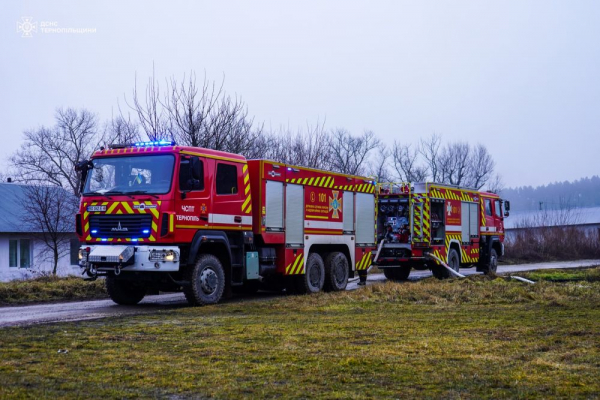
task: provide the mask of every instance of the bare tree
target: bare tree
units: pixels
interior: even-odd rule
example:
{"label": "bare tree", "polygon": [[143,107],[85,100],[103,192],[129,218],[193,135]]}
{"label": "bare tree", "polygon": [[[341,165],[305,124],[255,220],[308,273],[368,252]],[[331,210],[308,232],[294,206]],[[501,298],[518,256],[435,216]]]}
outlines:
{"label": "bare tree", "polygon": [[59,260],[64,254],[69,254],[71,237],[74,230],[74,217],[78,207],[78,198],[63,188],[55,186],[33,185],[24,187],[23,191],[27,201],[21,204],[23,215],[22,219],[33,240],[43,245],[38,257],[50,259],[53,265],[52,274],[56,275]]}
{"label": "bare tree", "polygon": [[420,153],[417,149],[413,149],[411,145],[403,144],[395,141],[392,152],[393,164],[400,181],[411,182],[417,182],[426,180],[427,176],[427,167],[420,163]]}
{"label": "bare tree", "polygon": [[437,158],[439,161],[439,167],[442,182],[454,185],[465,185],[467,177],[470,172],[469,167],[471,155],[471,150],[469,144],[465,142],[456,142],[452,143],[447,143],[440,152]]}
{"label": "bare tree", "polygon": [[355,136],[343,128],[339,128],[332,131],[329,140],[329,146],[331,151],[330,168],[335,171],[342,173],[354,175],[358,175],[363,173],[368,156],[380,143],[372,131],[366,131],[360,136]]}
{"label": "bare tree", "polygon": [[55,114],[56,122],[55,126],[48,128],[43,126],[37,129],[29,130],[24,133],[24,141],[17,152],[10,158],[14,171],[16,179],[23,182],[37,184],[51,184],[68,189],[75,195],[79,195],[80,177],[73,167],[77,162],[87,158],[91,155],[94,149],[100,146],[97,129],[97,117],[92,113],[84,109],[78,110],[68,108],[66,109],[58,109]]}
{"label": "bare tree", "polygon": [[375,156],[373,161],[369,165],[367,175],[375,178],[377,182],[389,182],[393,181],[391,173],[388,167],[389,162],[392,155],[389,149],[381,142],[377,147]]}
{"label": "bare tree", "polygon": [[167,111],[161,101],[160,87],[155,78],[154,67],[153,68],[153,74],[148,80],[143,99],[139,93],[137,86],[137,74],[135,79],[134,88],[132,94],[132,105],[125,99],[126,104],[134,111],[138,117],[139,124],[146,135],[150,140],[169,139],[173,139],[173,135],[170,128],[170,119]]}
{"label": "bare tree", "polygon": [[441,143],[441,136],[435,133],[430,136],[430,139],[421,139],[419,147],[419,152],[424,159],[428,169],[429,176],[433,182],[442,182],[442,178],[441,169],[439,163],[439,155]]}
{"label": "bare tree", "polygon": [[133,103],[128,105],[136,112],[140,125],[150,140],[163,139],[175,140],[178,144],[244,154],[249,158],[260,155],[260,150],[254,144],[263,132],[263,126],[255,124],[253,118],[249,117],[247,107],[240,97],[227,95],[223,89],[224,80],[219,83],[208,80],[205,75],[201,82],[196,81],[196,73],[192,72],[178,81],[174,76],[166,81],[166,94],[162,97],[160,87],[153,74],[146,87],[145,99],[141,100],[136,86],[133,93]]}
{"label": "bare tree", "polygon": [[329,167],[331,153],[329,150],[329,134],[323,125],[326,123],[318,121],[313,125],[307,123],[306,131],[299,130],[293,134],[289,128],[281,128],[278,134],[265,134],[260,141],[264,146],[262,157],[288,164],[320,169],[325,169]]}
{"label": "bare tree", "polygon": [[487,182],[487,186],[486,190],[493,193],[500,194],[504,188],[504,183],[502,178],[500,174],[496,174]]}
{"label": "bare tree", "polygon": [[139,126],[135,122],[131,120],[129,116],[126,118],[122,115],[113,118],[105,124],[104,128],[103,141],[105,146],[114,143],[121,143],[123,144],[141,141],[141,136]]}
{"label": "bare tree", "polygon": [[468,162],[468,172],[466,182],[466,186],[473,187],[479,189],[486,185],[492,177],[495,163],[484,145],[479,144],[473,148],[472,147],[470,158]]}

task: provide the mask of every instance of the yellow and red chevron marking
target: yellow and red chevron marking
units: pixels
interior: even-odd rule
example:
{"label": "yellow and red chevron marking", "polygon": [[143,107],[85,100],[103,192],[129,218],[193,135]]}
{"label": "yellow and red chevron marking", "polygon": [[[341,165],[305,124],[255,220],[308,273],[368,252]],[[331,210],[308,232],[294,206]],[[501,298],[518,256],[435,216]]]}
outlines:
{"label": "yellow and red chevron marking", "polygon": [[456,189],[442,188],[432,187],[429,192],[431,197],[438,198],[453,200],[467,201],[472,202],[476,202],[475,197],[477,197],[479,193],[474,193]]}
{"label": "yellow and red chevron marking", "polygon": [[484,201],[482,201],[480,202],[481,226],[486,226],[486,221],[484,209]]}
{"label": "yellow and red chevron marking", "polygon": [[375,193],[375,185],[370,183],[366,183],[357,185],[335,185],[335,178],[332,176],[323,176],[315,178],[315,177],[285,179],[288,183],[305,185],[317,187],[337,189],[339,190],[359,192],[366,193]]}
{"label": "yellow and red chevron marking", "polygon": [[[148,214],[152,214],[151,232],[148,238],[138,238],[137,242],[149,241],[154,242],[158,236],[158,224],[160,201],[153,202],[149,201],[113,202],[105,202],[96,201],[88,203],[84,201],[83,206],[82,222],[84,229],[84,234],[86,237],[85,241],[101,241],[104,239],[109,242],[129,242],[132,238],[92,238],[90,233],[89,220],[89,216],[101,214],[106,215]],[[87,206],[107,206],[106,211],[94,212],[87,212]],[[156,208],[146,208],[146,206],[156,206]],[[143,208],[138,207],[143,204]]]}
{"label": "yellow and red chevron marking", "polygon": [[422,200],[424,204],[423,205],[424,212],[423,213],[423,241],[425,242],[429,242],[430,240],[430,203],[429,199],[425,198],[422,199]]}
{"label": "yellow and red chevron marking", "polygon": [[479,248],[475,247],[473,247],[469,249],[462,248],[464,249],[461,249],[462,261],[464,263],[477,263],[479,260]]}
{"label": "yellow and red chevron marking", "polygon": [[414,195],[412,199],[414,213],[413,214],[413,227],[414,239],[418,238],[418,242],[424,239],[423,224],[420,213],[416,212],[416,205],[420,203],[422,204],[422,207],[424,207],[423,202],[423,195]]}
{"label": "yellow and red chevron marking", "polygon": [[364,253],[360,261],[356,263],[355,269],[358,271],[361,270],[366,270],[371,264],[372,255],[371,251],[367,251],[369,252]]}
{"label": "yellow and red chevron marking", "polygon": [[303,253],[299,253],[296,257],[293,262],[287,265],[285,269],[285,273],[286,275],[290,275],[303,274],[304,272]]}
{"label": "yellow and red chevron marking", "polygon": [[248,165],[244,164],[242,169],[244,186],[244,194],[246,197],[244,202],[242,205],[242,213],[250,214],[252,210],[252,205],[250,189],[250,180],[248,170]]}
{"label": "yellow and red chevron marking", "polygon": [[447,251],[447,253],[450,247],[450,242],[453,240],[457,241],[460,243],[461,242],[462,234],[446,234],[445,243],[445,244]]}

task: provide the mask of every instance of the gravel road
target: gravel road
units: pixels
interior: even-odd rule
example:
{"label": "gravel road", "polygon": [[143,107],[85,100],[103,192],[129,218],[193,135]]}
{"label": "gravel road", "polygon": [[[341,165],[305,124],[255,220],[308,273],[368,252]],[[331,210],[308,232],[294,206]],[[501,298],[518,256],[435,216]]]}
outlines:
{"label": "gravel road", "polygon": [[[120,306],[115,304],[110,300],[98,300],[23,306],[0,307],[0,327],[33,325],[37,324],[87,320],[123,316],[155,313],[188,306],[182,293],[151,296],[147,296],[138,306]],[[542,269],[565,268],[574,268],[600,265],[600,260],[586,260],[582,261],[560,262],[514,265],[499,265],[498,274],[510,274],[525,271]],[[255,300],[273,298],[280,295],[262,292],[252,296],[237,296],[227,302],[243,301],[250,299]],[[416,280],[431,276],[431,271],[411,271],[410,280]],[[368,283],[385,281],[384,274],[369,274]],[[359,288],[355,279],[348,283],[347,290],[355,290]],[[477,274],[474,267],[470,269],[461,269],[460,272],[465,275]]]}

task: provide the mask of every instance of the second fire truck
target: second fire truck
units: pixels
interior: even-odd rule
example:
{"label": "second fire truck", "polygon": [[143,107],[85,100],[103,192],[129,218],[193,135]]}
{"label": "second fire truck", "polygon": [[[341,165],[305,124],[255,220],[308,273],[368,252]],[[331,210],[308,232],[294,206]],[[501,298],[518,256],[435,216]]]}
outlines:
{"label": "second fire truck", "polygon": [[430,269],[435,277],[446,278],[452,274],[443,264],[457,272],[460,267],[474,267],[485,273],[492,273],[496,271],[498,260],[504,253],[504,217],[509,215],[510,203],[495,194],[461,187],[432,183],[388,183],[378,185],[378,203],[377,232],[379,245],[374,257],[374,264],[384,271],[386,278],[393,280],[406,280],[412,269]]}

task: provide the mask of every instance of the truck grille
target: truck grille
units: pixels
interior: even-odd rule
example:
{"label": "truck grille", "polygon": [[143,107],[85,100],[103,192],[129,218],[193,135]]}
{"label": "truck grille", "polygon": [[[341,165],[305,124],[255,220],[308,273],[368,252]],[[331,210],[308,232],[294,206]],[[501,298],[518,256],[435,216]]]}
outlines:
{"label": "truck grille", "polygon": [[142,238],[149,237],[151,232],[152,215],[92,215],[89,219],[90,227],[89,227],[91,236],[95,238],[99,237],[106,238]]}

